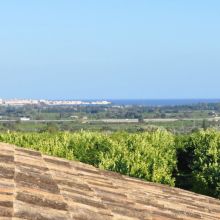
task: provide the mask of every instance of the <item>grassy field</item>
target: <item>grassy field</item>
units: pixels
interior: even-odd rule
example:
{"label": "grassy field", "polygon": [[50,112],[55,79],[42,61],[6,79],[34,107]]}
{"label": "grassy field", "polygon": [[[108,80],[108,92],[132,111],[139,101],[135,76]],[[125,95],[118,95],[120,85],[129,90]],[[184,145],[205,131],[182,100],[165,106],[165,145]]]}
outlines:
{"label": "grassy field", "polygon": [[74,121],[53,121],[49,122],[37,121],[31,121],[21,122],[23,121],[0,122],[0,130],[5,131],[9,130],[14,131],[38,131],[38,132],[50,130],[59,131],[57,130],[66,131],[78,131],[82,130],[95,131],[110,131],[108,132],[117,131],[137,132],[151,130],[155,128],[163,128],[175,133],[185,133],[190,132],[193,130],[201,128],[205,126],[210,127],[219,128],[219,122],[208,121],[198,120],[197,119],[193,120],[181,120],[171,121],[162,119],[157,121],[139,122],[124,122],[118,123],[114,122],[92,121],[72,120]]}

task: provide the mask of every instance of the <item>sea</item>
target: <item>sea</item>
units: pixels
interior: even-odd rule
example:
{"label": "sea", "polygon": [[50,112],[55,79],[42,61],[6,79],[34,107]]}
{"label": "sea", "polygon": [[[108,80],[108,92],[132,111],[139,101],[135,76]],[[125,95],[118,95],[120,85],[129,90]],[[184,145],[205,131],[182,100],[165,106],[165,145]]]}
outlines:
{"label": "sea", "polygon": [[220,99],[118,99],[106,100],[112,103],[114,105],[131,105],[148,106],[168,106],[187,105],[192,105],[202,103],[220,103]]}

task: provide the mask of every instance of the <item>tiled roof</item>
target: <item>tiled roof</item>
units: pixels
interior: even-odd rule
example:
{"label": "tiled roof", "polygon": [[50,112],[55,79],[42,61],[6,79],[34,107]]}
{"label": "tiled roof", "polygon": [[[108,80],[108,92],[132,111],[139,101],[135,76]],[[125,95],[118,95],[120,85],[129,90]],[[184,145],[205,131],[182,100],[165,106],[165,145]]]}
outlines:
{"label": "tiled roof", "polygon": [[43,155],[38,152],[12,146],[13,145],[0,144],[0,219],[5,220],[33,219],[34,220],[65,220],[69,219],[86,220],[134,219],[159,220],[184,219],[191,220],[195,219],[220,220],[220,201],[215,199],[190,192],[158,184],[151,183],[139,180],[108,171],[103,171],[92,166],[81,163]]}

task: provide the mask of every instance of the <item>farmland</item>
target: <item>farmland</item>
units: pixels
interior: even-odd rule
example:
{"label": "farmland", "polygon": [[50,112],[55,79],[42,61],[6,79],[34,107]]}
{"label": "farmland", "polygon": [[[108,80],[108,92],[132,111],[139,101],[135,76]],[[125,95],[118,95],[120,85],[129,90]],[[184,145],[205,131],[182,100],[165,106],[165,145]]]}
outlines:
{"label": "farmland", "polygon": [[175,133],[189,133],[197,129],[210,127],[211,128],[219,129],[220,123],[219,117],[220,113],[220,103],[215,103],[205,104],[200,103],[192,105],[172,106],[129,106],[125,105],[117,106],[113,105],[101,106],[56,106],[50,107],[34,106],[25,106],[19,107],[13,106],[0,106],[0,130],[5,131],[23,131],[40,132],[49,130],[66,131],[78,131],[82,130],[95,131],[110,131],[108,132],[123,131],[131,132],[148,131],[157,128],[163,128]]}

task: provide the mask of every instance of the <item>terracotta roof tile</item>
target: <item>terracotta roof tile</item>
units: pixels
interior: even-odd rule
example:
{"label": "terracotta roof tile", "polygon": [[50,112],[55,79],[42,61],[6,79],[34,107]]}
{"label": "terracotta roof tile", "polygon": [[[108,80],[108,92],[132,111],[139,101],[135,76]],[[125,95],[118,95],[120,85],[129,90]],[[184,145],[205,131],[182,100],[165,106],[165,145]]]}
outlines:
{"label": "terracotta roof tile", "polygon": [[83,220],[121,220],[125,219],[136,220],[193,220],[197,219],[208,220],[216,220],[220,219],[220,201],[216,199],[175,188],[167,186],[143,181],[112,172],[100,170],[92,166],[78,162],[43,155],[38,152],[21,148],[6,144],[0,144],[0,219],[3,220],[66,220],[70,219]]}

